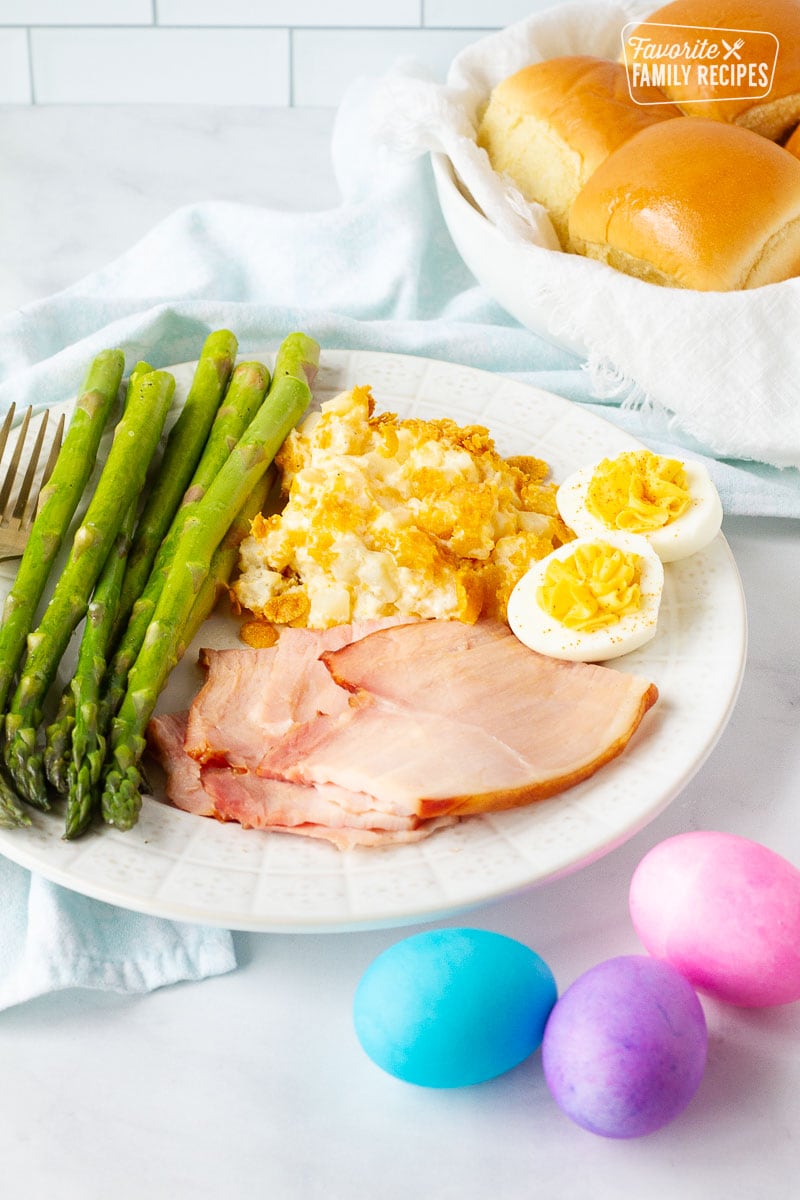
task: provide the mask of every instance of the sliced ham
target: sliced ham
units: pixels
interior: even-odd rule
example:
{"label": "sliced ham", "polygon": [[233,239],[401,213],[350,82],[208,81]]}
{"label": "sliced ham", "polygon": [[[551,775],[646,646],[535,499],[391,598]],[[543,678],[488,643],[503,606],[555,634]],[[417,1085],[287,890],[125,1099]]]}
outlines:
{"label": "sliced ham", "polygon": [[148,747],[153,756],[161,763],[166,775],[165,793],[167,797],[174,806],[191,813],[206,816],[216,816],[214,801],[204,789],[201,779],[200,765],[185,752],[184,745],[187,723],[187,713],[170,713],[151,718],[147,730]]}
{"label": "sliced ham", "polygon": [[401,844],[421,840],[435,830],[453,822],[455,817],[424,823],[412,818],[392,818],[370,810],[371,797],[351,795],[335,787],[310,787],[281,781],[262,779],[247,771],[217,766],[203,766],[187,753],[184,744],[188,721],[188,713],[156,715],[148,725],[148,747],[166,772],[166,797],[177,808],[195,814],[238,823],[244,827],[291,833],[329,841],[340,850]]}
{"label": "sliced ham", "polygon": [[248,828],[269,828],[275,825],[288,826],[310,823],[330,827],[377,828],[388,831],[413,829],[419,822],[414,816],[389,814],[376,808],[374,798],[368,794],[325,783],[305,785],[260,777],[254,773],[221,767],[202,767],[201,772],[201,785],[214,802],[216,813],[221,819],[236,821]]}
{"label": "sliced ham", "polygon": [[444,818],[436,822],[421,822],[415,817],[393,817],[374,809],[372,797],[353,793],[332,785],[307,786],[261,778],[251,772],[241,772],[219,767],[204,767],[201,772],[202,786],[213,799],[217,817],[222,820],[236,821],[246,827],[299,833],[306,836],[325,837],[342,848],[358,845],[388,845],[420,840],[438,828],[453,822],[455,818]]}
{"label": "sliced ham", "polygon": [[257,770],[262,776],[307,784],[334,784],[352,791],[369,791],[384,811],[426,818],[448,814],[462,815],[514,807],[555,794],[587,778],[622,751],[657,696],[657,689],[647,680],[609,668],[548,658],[529,650],[501,623],[481,622],[470,627],[454,620],[407,624],[379,631],[321,657],[337,684],[353,693],[359,702],[342,714],[327,714],[294,729],[267,751]]}
{"label": "sliced ham", "polygon": [[398,617],[327,629],[285,628],[274,646],[258,649],[201,650],[201,662],[207,671],[206,682],[191,707],[186,739],[186,751],[200,762],[255,767],[268,746],[298,725],[316,718],[318,714],[342,714],[349,706],[348,694],[335,684],[319,657],[325,650],[336,650],[363,634],[398,623]]}
{"label": "sliced ham", "polygon": [[622,751],[658,693],[647,680],[613,669],[546,658],[524,647],[503,623],[483,622],[470,626],[454,621],[405,622],[394,620],[324,631],[285,630],[275,648],[204,651],[208,677],[189,713],[154,717],[148,729],[149,746],[167,771],[166,797],[180,809],[249,827],[323,838],[342,849],[416,841],[463,815],[518,806],[551,795],[586,778]]}

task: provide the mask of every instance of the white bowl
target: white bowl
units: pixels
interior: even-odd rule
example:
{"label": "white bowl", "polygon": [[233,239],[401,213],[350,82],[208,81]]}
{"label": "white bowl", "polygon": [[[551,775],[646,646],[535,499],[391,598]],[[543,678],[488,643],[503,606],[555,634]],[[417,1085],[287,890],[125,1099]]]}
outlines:
{"label": "white bowl", "polygon": [[472,202],[459,185],[451,162],[443,153],[435,153],[431,155],[436,188],[443,217],[456,247],[465,264],[479,282],[500,305],[525,327],[563,349],[582,358],[586,357],[586,347],[581,342],[569,339],[549,328],[548,315],[541,301],[537,301],[532,289],[526,288],[526,279],[534,280],[536,271],[533,260],[524,247],[510,243]]}

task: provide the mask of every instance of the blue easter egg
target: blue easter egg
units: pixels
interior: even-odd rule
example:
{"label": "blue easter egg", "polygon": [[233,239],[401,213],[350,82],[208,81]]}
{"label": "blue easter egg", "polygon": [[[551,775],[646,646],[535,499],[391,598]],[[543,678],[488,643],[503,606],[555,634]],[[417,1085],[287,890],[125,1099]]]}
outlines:
{"label": "blue easter egg", "polygon": [[524,1061],[541,1043],[547,1018],[557,999],[556,983],[547,964],[530,948],[504,935],[471,928],[428,930],[398,942],[379,955],[361,977],[354,999],[354,1025],[361,1047],[378,1066],[399,1079],[422,1086],[443,1088],[470,1085],[498,1076]]}

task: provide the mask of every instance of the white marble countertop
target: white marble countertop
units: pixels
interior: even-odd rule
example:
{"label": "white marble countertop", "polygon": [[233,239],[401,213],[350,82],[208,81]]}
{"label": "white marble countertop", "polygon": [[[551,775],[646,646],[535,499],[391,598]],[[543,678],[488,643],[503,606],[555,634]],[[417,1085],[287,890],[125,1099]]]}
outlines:
{"label": "white marble countertop", "polygon": [[[398,939],[398,931],[316,936],[235,935],[241,967],[232,974],[134,999],[80,992],[49,996],[0,1014],[0,1149],[5,1195],[33,1200],[123,1200],[268,1196],[279,1200],[392,1200],[411,1195],[450,1200],[646,1196],[651,1200],[786,1199],[796,1194],[800,1116],[800,1005],[761,1011],[734,1010],[704,1000],[710,1034],[709,1062],[700,1091],[687,1112],[655,1136],[631,1142],[606,1141],[579,1130],[558,1111],[546,1092],[536,1057],[492,1083],[455,1091],[426,1091],[395,1082],[362,1055],[351,1028],[351,997],[361,973],[378,952]],[[9,109],[1,113],[0,313],[59,289],[123,250],[176,205],[205,198],[233,198],[285,208],[323,208],[338,201],[327,150],[332,118],[328,111],[117,108]],[[763,842],[800,865],[800,677],[796,615],[800,567],[799,523],[739,518],[723,524],[742,576],[749,613],[749,654],[743,686],[731,722],[705,764],[669,809],[632,840],[574,876],[469,914],[468,922],[532,942],[564,984],[606,956],[642,952],[627,916],[629,877],[645,851],[667,836],[695,827],[728,830]],[[135,167],[144,159],[150,165],[144,190]],[[230,162],[249,162],[247,171],[231,173]]]}

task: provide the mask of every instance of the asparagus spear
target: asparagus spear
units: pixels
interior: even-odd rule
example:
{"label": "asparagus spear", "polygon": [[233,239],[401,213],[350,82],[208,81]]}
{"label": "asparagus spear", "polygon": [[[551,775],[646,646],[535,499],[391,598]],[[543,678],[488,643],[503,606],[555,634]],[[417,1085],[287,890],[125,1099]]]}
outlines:
{"label": "asparagus spear", "polygon": [[231,578],[238,562],[240,544],[249,535],[253,519],[264,510],[275,476],[274,471],[268,470],[255,486],[212,558],[209,572],[196,598],[182,633],[179,655],[181,657],[228,587]]}
{"label": "asparagus spear", "polygon": [[0,713],[4,710],[34,616],[51,568],[87,483],[95,461],[100,439],[118,392],[124,366],[124,356],[120,350],[107,350],[98,355],[89,368],[59,455],[50,479],[41,492],[37,514],[12,587],[5,602],[0,630]]}
{"label": "asparagus spear", "polygon": [[129,507],[105,564],[88,608],[76,669],[70,685],[73,698],[73,715],[70,751],[67,758],[67,798],[64,836],[68,839],[76,837],[88,827],[92,814],[105,751],[105,739],[97,728],[100,688],[106,664],[108,642],[120,597],[128,558],[136,526],[137,506],[135,500]]}
{"label": "asparagus spear", "polygon": [[169,527],[202,452],[232,372],[238,344],[234,335],[225,329],[211,333],[205,340],[181,413],[168,436],[157,479],[141,513],[130,552],[114,627],[116,635],[123,628],[134,603],[144,587],[160,544]]}
{"label": "asparagus spear", "polygon": [[[12,587],[5,602],[0,630],[0,713],[4,712],[29,631],[53,564],[94,466],[100,439],[117,396],[124,366],[124,356],[118,349],[100,352],[90,365],[78,396],[68,430],[50,479],[41,492],[37,514]],[[7,827],[30,825],[30,820],[16,802],[16,796],[4,778],[0,775],[0,825]]]}
{"label": "asparagus spear", "polygon": [[0,776],[0,829],[11,829],[30,826],[31,822],[29,817],[20,806],[15,792],[4,776]]}
{"label": "asparagus spear", "polygon": [[[239,559],[239,548],[251,529],[254,517],[264,510],[276,473],[268,469],[246,500],[211,559],[211,567],[199,592],[181,636],[175,662],[179,662],[206,619],[210,616],[226,591]],[[146,781],[142,772],[143,786]]]}
{"label": "asparagus spear", "polygon": [[30,818],[21,810],[16,802],[16,795],[4,781],[0,783],[0,829],[14,829],[31,825]]}
{"label": "asparagus spear", "polygon": [[[88,608],[75,671],[62,696],[59,708],[63,723],[60,729],[51,725],[46,732],[44,763],[48,781],[54,774],[61,785],[58,790],[67,793],[65,838],[74,837],[88,826],[106,744],[97,728],[97,715],[100,686],[105,671],[107,649],[119,602],[137,522],[138,502],[134,499],[125,515],[118,534],[103,567]],[[130,374],[126,396],[126,406],[139,379],[154,370],[148,363],[138,362]],[[51,760],[54,740],[62,755],[56,765]]]}
{"label": "asparagus spear", "polygon": [[72,735],[75,719],[75,700],[70,682],[68,682],[62,692],[54,719],[45,729],[45,744],[43,752],[43,763],[46,779],[57,792],[64,794],[67,790],[67,771],[71,749]]}
{"label": "asparagus spear", "polygon": [[[227,592],[231,577],[237,565],[241,543],[250,533],[252,522],[256,515],[264,510],[275,478],[274,472],[269,470],[255,486],[211,560],[210,570],[197,596],[181,636],[176,656],[176,663],[180,660],[203,624],[214,610],[221,597]],[[147,786],[144,772],[140,772],[142,785]]]}
{"label": "asparagus spear", "polygon": [[28,636],[28,653],[6,721],[5,761],[21,796],[39,808],[49,808],[41,754],[37,747],[37,731],[41,718],[44,699],[73,630],[85,614],[91,592],[130,504],[141,494],[150,460],[161,434],[175,387],[172,375],[157,370],[138,379],[125,413],[119,422],[109,454],[83,521],[75,535],[70,556],[37,630]]}
{"label": "asparagus spear", "polygon": [[243,363],[235,367],[226,397],[216,416],[203,453],[165,540],[159,549],[144,591],[134,603],[127,625],[115,649],[104,684],[100,721],[101,729],[105,732],[111,719],[118,709],[126,690],[128,674],[140,650],[184,525],[202,499],[241,435],[247,427],[263,401],[269,382],[269,373],[260,363]]}
{"label": "asparagus spear", "polygon": [[[62,693],[54,721],[45,729],[45,745],[43,753],[44,770],[48,781],[58,792],[64,794],[68,791],[67,770],[72,750],[72,733],[75,722],[75,697],[72,681],[68,681]],[[153,370],[148,363],[139,361],[131,371],[126,392],[126,406],[131,394],[132,388],[137,379]]]}
{"label": "asparagus spear", "polygon": [[295,333],[286,338],[279,349],[272,386],[266,399],[186,525],[176,547],[173,561],[140,653],[130,673],[127,691],[111,729],[111,754],[105,770],[101,803],[104,821],[124,830],[134,826],[141,807],[141,777],[138,765],[145,747],[144,733],[159,694],[179,654],[192,609],[210,571],[211,560],[236,515],[269,466],[286,436],[302,415],[311,399],[311,386],[319,360],[319,345],[305,334]]}

